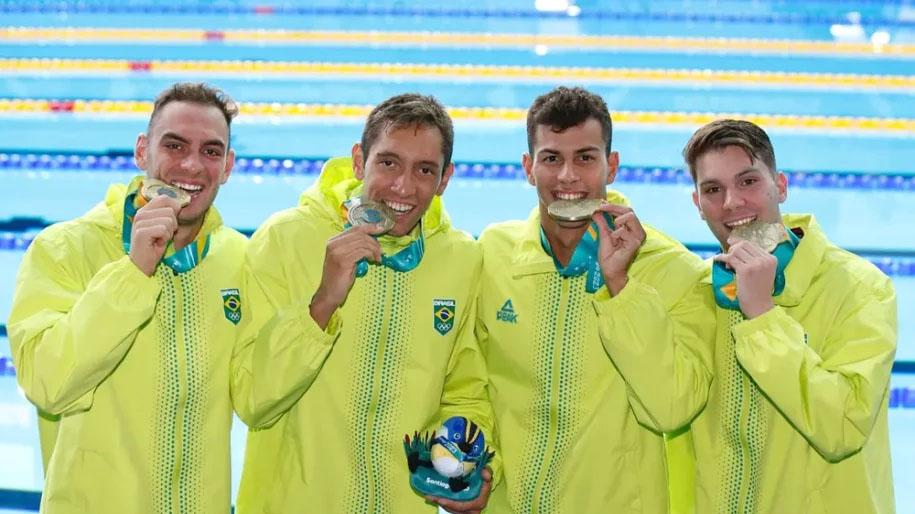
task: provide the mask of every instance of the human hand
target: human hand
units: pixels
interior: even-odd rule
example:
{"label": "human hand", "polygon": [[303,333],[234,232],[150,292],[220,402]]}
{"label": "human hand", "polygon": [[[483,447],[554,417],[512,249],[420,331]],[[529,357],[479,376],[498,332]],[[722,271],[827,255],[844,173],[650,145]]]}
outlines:
{"label": "human hand", "polygon": [[329,239],[327,243],[321,282],[311,301],[310,310],[313,319],[324,329],[335,311],[342,305],[355,281],[357,264],[363,259],[375,262],[381,262],[381,246],[371,234],[378,232],[378,226],[371,224],[352,227]]}
{"label": "human hand", "polygon": [[167,196],[161,195],[154,198],[136,212],[132,225],[129,258],[147,276],[153,275],[178,227],[177,214],[181,207],[176,200]]}
{"label": "human hand", "polygon": [[752,319],[768,311],[774,307],[772,296],[777,265],[776,257],[765,251],[757,245],[751,242],[743,240],[728,240],[729,248],[726,253],[715,256],[714,260],[724,263],[734,270],[736,277],[737,295],[741,310],[748,319]]}
{"label": "human hand", "polygon": [[[628,282],[628,269],[646,238],[646,234],[639,220],[632,209],[622,206],[608,203],[602,205],[594,214],[592,218],[597,225],[600,234],[598,256],[602,274],[612,296],[616,296],[625,286]],[[614,218],[615,229],[611,229],[604,216],[604,212],[611,214]]]}
{"label": "human hand", "polygon": [[479,514],[487,505],[491,490],[492,474],[491,470],[488,466],[480,473],[483,480],[479,496],[473,500],[460,502],[440,497],[432,496],[426,496],[426,500],[438,505],[451,514]]}

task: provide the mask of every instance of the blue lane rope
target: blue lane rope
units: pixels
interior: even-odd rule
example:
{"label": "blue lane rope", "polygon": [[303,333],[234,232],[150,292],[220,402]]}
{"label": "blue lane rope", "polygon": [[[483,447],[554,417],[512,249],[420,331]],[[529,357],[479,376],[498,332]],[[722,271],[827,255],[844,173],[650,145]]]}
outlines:
{"label": "blue lane rope", "polygon": [[[63,171],[92,171],[131,172],[136,170],[131,155],[44,154],[34,153],[0,153],[0,173],[6,170]],[[866,190],[915,191],[915,174],[893,173],[871,173],[851,171],[787,171],[789,184],[794,187],[833,189]],[[241,157],[236,159],[234,172],[259,175],[317,175],[325,164],[326,158],[294,158]],[[687,171],[676,167],[656,167],[622,166],[618,171],[617,180],[624,183],[692,185],[692,181]],[[503,180],[523,180],[525,176],[522,165],[511,163],[485,163],[457,162],[455,166],[455,177],[468,179]]]}
{"label": "blue lane rope", "polygon": [[[93,3],[81,2],[54,2],[41,3],[10,2],[0,5],[0,14],[62,14],[190,15],[333,16],[464,18],[566,19],[572,16],[567,12],[546,12],[529,9],[504,9],[399,6],[306,6],[258,4],[254,5],[180,4],[135,3],[125,4],[110,2]],[[849,19],[843,14],[777,13],[745,14],[741,13],[709,13],[666,11],[635,11],[600,9],[592,9],[585,7],[573,16],[582,19],[627,21],[707,23],[727,23],[811,25],[849,24]],[[863,25],[877,25],[885,27],[904,27],[915,26],[915,20],[887,16],[862,14],[858,22]],[[855,4],[880,5],[878,0],[858,0]],[[900,0],[898,7],[907,5]]]}

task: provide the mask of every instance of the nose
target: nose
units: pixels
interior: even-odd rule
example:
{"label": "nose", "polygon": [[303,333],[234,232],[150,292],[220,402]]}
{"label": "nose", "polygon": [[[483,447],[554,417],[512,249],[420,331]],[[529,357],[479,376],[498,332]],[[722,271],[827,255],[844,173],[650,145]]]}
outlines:
{"label": "nose", "polygon": [[574,166],[569,162],[565,162],[562,166],[558,173],[557,178],[560,183],[572,183],[578,180],[578,176],[574,169]]}
{"label": "nose", "polygon": [[203,167],[201,159],[198,153],[194,152],[189,152],[181,161],[181,168],[185,171],[196,173],[202,171]]}
{"label": "nose", "polygon": [[740,193],[731,189],[726,189],[724,193],[724,208],[727,210],[731,210],[743,206],[745,202],[743,198]]}
{"label": "nose", "polygon": [[412,195],[415,191],[415,179],[412,172],[408,170],[406,170],[397,176],[392,185],[392,190],[397,194],[404,197]]}

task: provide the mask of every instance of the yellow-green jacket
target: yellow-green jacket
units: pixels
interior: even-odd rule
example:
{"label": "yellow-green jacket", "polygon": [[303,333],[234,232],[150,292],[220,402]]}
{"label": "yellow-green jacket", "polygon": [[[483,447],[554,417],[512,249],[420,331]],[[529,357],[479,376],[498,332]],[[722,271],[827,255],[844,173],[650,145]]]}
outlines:
{"label": "yellow-green jacket", "polygon": [[[40,509],[45,513],[226,513],[230,503],[230,459],[229,438],[232,414],[228,375],[234,340],[241,327],[228,319],[223,296],[227,290],[240,289],[245,237],[224,225],[214,208],[208,212],[202,230],[211,234],[209,253],[195,269],[178,275],[162,264],[153,277],[146,277],[125,254],[121,234],[126,186],[111,185],[104,201],[80,218],[46,228],[29,247],[19,272],[9,326],[9,338],[20,384],[29,400],[45,413],[61,416],[53,454],[44,440],[44,452],[51,455]],[[139,177],[129,187],[136,189]]]}
{"label": "yellow-green jacket", "polygon": [[[785,225],[803,237],[786,271],[786,288],[775,300],[776,308],[752,320],[740,321],[730,329],[728,316],[735,311],[717,309],[715,377],[706,409],[695,419],[690,432],[696,459],[696,513],[716,513],[893,514],[894,502],[887,422],[888,385],[897,339],[896,297],[890,280],[872,265],[830,243],[811,215],[785,215]],[[704,279],[707,297],[712,296],[709,276]]]}
{"label": "yellow-green jacket", "polygon": [[[271,320],[239,359],[238,389],[245,392],[240,416],[250,427],[238,507],[239,514],[313,512],[351,514],[382,514],[435,513],[437,509],[411,490],[402,441],[406,433],[433,428],[449,415],[466,415],[482,425],[487,436],[491,435],[484,364],[472,333],[475,295],[481,262],[478,246],[471,237],[452,228],[437,196],[422,219],[426,250],[418,267],[406,273],[371,264],[367,275],[356,280],[346,300],[323,332],[310,317],[308,305],[321,280],[326,241],[343,230],[342,203],[362,187],[353,176],[350,159],[329,160],[316,184],[302,195],[300,206],[273,215],[252,238],[246,262],[266,301],[257,303],[259,320]],[[453,317],[437,330],[436,300],[454,301]],[[382,238],[382,247],[404,243],[408,238]]]}
{"label": "yellow-green jacket", "polygon": [[[487,513],[537,514],[667,513],[668,503],[664,442],[659,433],[685,425],[704,404],[711,360],[707,350],[712,328],[708,320],[712,307],[697,287],[704,263],[678,243],[648,226],[646,240],[630,269],[629,282],[618,296],[611,298],[605,287],[593,295],[585,292],[585,277],[562,278],[541,244],[539,211],[535,209],[528,220],[501,223],[488,227],[479,238],[484,254],[477,332],[488,366],[491,399],[496,418],[503,461],[503,483],[494,493]],[[626,203],[618,193],[609,193],[609,202]]]}

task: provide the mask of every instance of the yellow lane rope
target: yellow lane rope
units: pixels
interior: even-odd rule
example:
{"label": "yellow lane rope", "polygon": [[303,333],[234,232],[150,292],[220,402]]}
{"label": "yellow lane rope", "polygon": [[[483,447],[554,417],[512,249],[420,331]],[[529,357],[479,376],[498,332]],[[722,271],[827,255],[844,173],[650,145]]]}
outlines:
{"label": "yellow lane rope", "polygon": [[[664,126],[697,126],[725,117],[747,119],[767,128],[823,131],[882,132],[910,137],[915,136],[915,119],[836,116],[813,116],[736,113],[669,112],[665,111],[613,111],[614,122],[624,124]],[[144,101],[96,100],[0,99],[0,116],[52,113],[69,113],[85,115],[148,115],[152,108],[152,103]],[[238,107],[243,118],[266,117],[293,121],[299,118],[365,118],[373,106],[368,105],[241,102]],[[524,122],[527,110],[515,108],[453,107],[447,110],[455,120]]]}
{"label": "yellow lane rope", "polygon": [[696,84],[833,89],[915,89],[915,76],[753,71],[719,71],[713,70],[519,66],[388,63],[345,63],[323,62],[187,60],[60,59],[44,58],[0,58],[0,73],[43,73],[77,74],[144,73],[214,75],[338,76],[407,77],[430,80],[491,80],[571,82],[618,82],[673,84]]}

